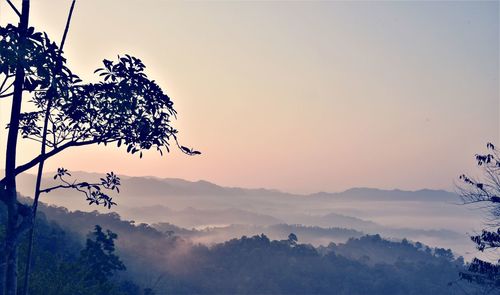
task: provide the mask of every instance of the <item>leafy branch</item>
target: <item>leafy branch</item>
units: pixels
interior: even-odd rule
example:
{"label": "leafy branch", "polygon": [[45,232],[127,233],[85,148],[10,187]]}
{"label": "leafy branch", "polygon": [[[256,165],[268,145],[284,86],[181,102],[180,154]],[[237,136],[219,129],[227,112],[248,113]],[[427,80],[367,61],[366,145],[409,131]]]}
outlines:
{"label": "leafy branch", "polygon": [[66,179],[67,176],[73,176],[64,168],[57,168],[57,173],[53,176],[54,180],[59,179],[62,183],[62,184],[44,189],[40,190],[40,193],[48,193],[57,189],[74,189],[84,194],[89,204],[102,205],[108,208],[116,204],[109,195],[103,191],[106,190],[115,191],[119,194],[119,186],[121,185],[120,178],[112,172],[106,174],[105,178],[100,178],[100,182],[93,183],[72,181],[72,182]]}

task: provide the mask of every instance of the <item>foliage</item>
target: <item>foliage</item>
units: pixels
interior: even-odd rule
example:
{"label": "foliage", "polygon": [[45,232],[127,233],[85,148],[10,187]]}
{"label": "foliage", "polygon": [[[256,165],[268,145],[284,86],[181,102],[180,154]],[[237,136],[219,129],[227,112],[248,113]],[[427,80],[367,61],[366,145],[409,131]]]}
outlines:
{"label": "foliage", "polygon": [[[35,110],[19,114],[19,131],[22,137],[39,142],[44,142],[50,150],[15,168],[17,175],[68,148],[93,144],[103,144],[116,143],[118,147],[124,145],[128,153],[138,153],[141,158],[145,150],[155,149],[161,154],[170,151],[171,141],[186,155],[199,155],[199,151],[180,145],[178,138],[178,132],[172,125],[171,121],[177,114],[173,106],[173,102],[154,80],[149,79],[144,72],[146,68],[140,59],[129,55],[119,56],[116,61],[104,60],[103,67],[96,70],[102,81],[95,83],[85,83],[66,66],[66,61],[57,45],[49,39],[46,33],[36,32],[34,28],[29,28],[27,39],[21,42],[19,27],[9,24],[5,27],[0,27],[0,77],[4,78],[0,85],[0,98],[12,95],[9,91],[12,86],[16,68],[19,61],[26,76],[22,89],[31,93],[30,98]],[[44,123],[46,117],[48,121],[46,138],[44,136]]]}
{"label": "foliage", "polygon": [[98,281],[101,283],[107,282],[109,277],[111,277],[116,271],[125,270],[125,266],[118,256],[114,255],[115,249],[114,241],[117,237],[117,235],[109,230],[103,232],[100,226],[96,224],[94,232],[92,232],[91,237],[86,240],[86,247],[81,253],[79,263],[86,266],[90,271],[85,277],[86,280],[93,280]]}
{"label": "foliage", "polygon": [[[46,33],[37,32],[33,27],[28,28],[26,39],[22,41],[20,28],[11,24],[4,27],[0,27],[0,74],[3,74],[4,78],[0,88],[0,96],[8,96],[12,94],[7,92],[12,86],[16,70],[20,64],[25,73],[24,90],[31,92],[47,90],[51,84],[57,82],[58,89],[67,88],[68,83],[78,81],[78,77],[74,76],[71,72],[65,65],[66,60],[62,56],[56,44],[49,39]],[[57,73],[58,79],[54,79]]]}
{"label": "foliage", "polygon": [[477,258],[473,259],[467,271],[460,273],[461,278],[469,282],[477,284],[484,287],[486,291],[491,291],[495,290],[500,293],[500,258],[498,255],[500,248],[500,154],[493,144],[487,143],[488,154],[477,154],[475,158],[484,175],[483,179],[478,179],[465,175],[460,175],[460,178],[466,186],[460,188],[462,199],[465,204],[482,204],[484,208],[488,210],[487,223],[487,228],[482,230],[480,234],[471,236],[471,239],[474,243],[479,251],[483,252],[487,251],[493,253],[495,261],[487,261]]}
{"label": "foliage", "polygon": [[[82,236],[72,231],[63,230],[57,223],[48,220],[42,211],[38,216],[37,221],[38,227],[35,235],[36,245],[34,249],[34,255],[30,288],[30,294],[63,295],[72,295],[76,294],[87,295],[142,295],[141,288],[132,282],[119,281],[115,273],[124,270],[125,266],[115,252],[114,241],[118,238],[114,232],[104,231],[96,225],[94,232],[90,233],[83,248],[82,241]],[[27,247],[27,240],[23,240],[20,246],[20,258],[25,259]],[[5,206],[0,206],[0,219],[4,220],[6,216]],[[0,238],[4,236],[4,223],[0,224]],[[133,293],[122,291],[124,286],[131,290],[137,290]],[[20,271],[24,274],[24,264],[20,264]]]}
{"label": "foliage", "polygon": [[296,234],[292,233],[291,232],[288,236],[288,243],[291,245],[296,245],[298,241],[298,238]]}
{"label": "foliage", "polygon": [[[169,151],[169,140],[173,139],[183,152],[190,155],[195,155],[201,153],[179,145],[177,139],[177,130],[171,126],[171,118],[177,116],[172,101],[154,81],[149,79],[144,72],[145,66],[140,59],[126,55],[115,62],[108,60],[102,61],[105,67],[95,70],[103,80],[97,83],[82,84],[79,80],[75,80],[66,88],[59,89],[56,98],[51,102],[47,145],[56,151],[72,146],[91,144],[106,144],[114,142],[119,147],[123,144],[128,152],[133,154],[138,153],[142,158],[142,151],[154,148],[162,154],[164,150]],[[33,101],[38,110],[34,112],[24,113],[21,128],[23,137],[39,141],[42,139],[41,117],[47,110],[48,92],[39,92],[34,96]]]}
{"label": "foliage", "polygon": [[62,188],[67,189],[74,189],[84,194],[89,204],[101,205],[101,204],[109,209],[112,205],[116,205],[111,196],[104,192],[104,190],[117,191],[119,194],[119,187],[121,184],[120,178],[112,172],[106,174],[104,178],[100,178],[100,181],[95,183],[81,182],[75,182],[77,181],[69,182],[66,178],[67,176],[71,176],[67,169],[62,168],[58,168],[56,173],[53,178],[59,179],[63,184],[41,190],[40,192],[48,193],[53,190]]}

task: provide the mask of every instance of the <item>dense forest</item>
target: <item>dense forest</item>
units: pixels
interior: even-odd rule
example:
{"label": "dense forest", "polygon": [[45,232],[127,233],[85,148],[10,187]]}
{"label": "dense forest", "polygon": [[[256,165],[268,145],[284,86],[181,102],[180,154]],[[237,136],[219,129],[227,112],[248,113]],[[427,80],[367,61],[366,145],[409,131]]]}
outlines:
{"label": "dense forest", "polygon": [[[332,243],[326,247],[316,248],[310,245],[300,243],[300,237],[292,233],[284,240],[270,240],[266,235],[246,236],[210,246],[195,244],[177,235],[175,231],[185,229],[173,227],[168,231],[161,231],[148,225],[122,220],[117,213],[102,214],[95,212],[71,212],[64,208],[41,204],[41,212],[38,218],[31,290],[33,294],[293,294],[456,294],[468,286],[457,280],[460,271],[466,269],[462,257],[455,257],[450,250],[437,248],[432,249],[418,242],[385,240],[378,235],[369,235],[351,239],[342,244]],[[22,242],[20,250],[20,261],[24,261],[26,244]],[[2,218],[5,218],[5,211],[2,207]]]}

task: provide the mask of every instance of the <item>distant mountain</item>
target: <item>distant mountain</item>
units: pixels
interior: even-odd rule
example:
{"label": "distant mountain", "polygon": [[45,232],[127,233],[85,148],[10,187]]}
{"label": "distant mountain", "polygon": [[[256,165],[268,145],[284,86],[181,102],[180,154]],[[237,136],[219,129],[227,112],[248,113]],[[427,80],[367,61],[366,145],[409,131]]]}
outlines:
{"label": "distant mountain", "polygon": [[[127,219],[149,223],[171,223],[185,228],[226,227],[230,225],[265,226],[280,224],[295,224],[312,227],[353,229],[365,233],[379,233],[386,237],[400,238],[404,237],[425,242],[433,246],[450,247],[463,254],[469,251],[471,244],[466,234],[480,227],[478,213],[462,206],[456,206],[460,198],[455,194],[447,191],[426,189],[414,191],[355,188],[335,193],[318,193],[306,195],[294,194],[267,189],[251,189],[224,187],[205,181],[188,181],[180,179],[149,177],[133,177],[121,175],[122,183],[120,194],[112,193],[113,199],[118,205],[110,210]],[[73,190],[57,190],[41,196],[43,202],[76,210],[88,211],[97,210],[102,213],[109,213],[109,209],[103,207],[89,206],[82,194]],[[32,196],[35,179],[34,175],[24,174],[18,178],[18,189],[23,195]],[[98,181],[104,174],[80,172],[72,172],[71,180],[87,181],[91,182]],[[52,178],[52,173],[47,173],[43,180],[43,187],[53,186],[60,183]],[[315,230],[315,242],[322,238]]]}
{"label": "distant mountain", "polygon": [[325,200],[330,199],[356,200],[377,201],[404,201],[443,202],[453,202],[458,203],[460,199],[455,193],[442,190],[423,189],[415,191],[408,191],[396,189],[392,190],[386,190],[371,188],[352,188],[343,192],[331,193],[322,192],[309,195],[311,197]]}
{"label": "distant mountain", "polygon": [[[119,195],[115,193],[114,201],[120,206],[133,207],[142,207],[146,205],[162,205],[166,204],[170,207],[176,209],[191,207],[210,209],[232,208],[247,209],[257,209],[253,206],[268,206],[275,207],[277,199],[285,203],[294,199],[303,199],[303,196],[290,194],[268,189],[251,189],[223,187],[206,181],[199,181],[193,182],[180,179],[162,179],[154,177],[133,177],[120,175],[122,182]],[[42,195],[43,199],[50,203],[66,207],[72,210],[85,210],[86,204],[82,201],[82,195],[74,190],[56,190],[47,195]],[[35,182],[34,174],[21,174],[18,179],[18,189],[23,195],[32,196]],[[103,174],[80,172],[72,172],[71,180],[75,179],[79,181],[98,181]],[[51,187],[60,183],[52,178],[52,173],[46,173],[43,178],[43,187]]]}
{"label": "distant mountain", "polygon": [[[392,190],[385,190],[373,188],[354,188],[341,192],[322,192],[306,195],[287,193],[272,189],[255,189],[232,187],[225,187],[217,185],[207,181],[189,181],[181,179],[171,178],[160,178],[148,176],[142,177],[133,177],[124,175],[120,175],[122,182],[121,190],[123,195],[146,196],[217,196],[221,197],[228,196],[271,196],[278,197],[330,199],[355,200],[386,201],[396,200],[399,201],[445,201],[458,202],[459,198],[455,193],[442,190],[437,190],[425,189],[414,191],[408,191],[396,189]],[[19,176],[18,181],[19,190],[22,194],[31,195],[35,179],[34,175],[25,173]],[[83,172],[79,171],[72,173],[72,178],[80,180],[97,180],[105,174]],[[44,175],[43,182],[46,186],[56,185],[58,182],[53,180],[52,175],[54,174],[49,172]],[[63,194],[69,194],[66,190]]]}

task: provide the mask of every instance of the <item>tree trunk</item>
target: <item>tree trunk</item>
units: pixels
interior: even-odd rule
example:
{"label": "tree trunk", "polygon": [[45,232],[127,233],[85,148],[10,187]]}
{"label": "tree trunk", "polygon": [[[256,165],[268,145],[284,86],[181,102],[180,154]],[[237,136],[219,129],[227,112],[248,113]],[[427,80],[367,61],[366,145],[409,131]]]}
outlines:
{"label": "tree trunk", "polygon": [[8,181],[6,186],[7,188],[5,193],[7,208],[7,222],[3,253],[2,262],[2,269],[0,273],[4,275],[2,279],[4,283],[3,286],[6,289],[4,294],[11,295],[15,295],[17,288],[17,241],[18,239],[17,226],[19,219],[15,181]]}
{"label": "tree trunk", "polygon": [[[39,164],[36,182],[34,200],[32,207],[33,213],[33,222],[31,228],[30,228],[26,263],[23,289],[23,295],[29,295],[29,282],[34,239],[34,234],[36,222],[36,216],[41,185],[45,160],[42,160]],[[40,155],[46,155],[46,147],[47,135],[50,112],[52,106],[52,102],[56,94],[54,81],[48,94],[47,108],[45,113]],[[59,48],[62,53],[69,28],[76,0],[72,0],[72,3],[69,12],[66,24],[61,43]],[[57,66],[54,79],[57,79],[57,76],[62,67],[62,61]]]}
{"label": "tree trunk", "polygon": [[[7,207],[7,226],[3,252],[0,261],[2,263],[0,272],[2,284],[1,293],[8,295],[16,295],[17,289],[17,251],[19,231],[18,227],[19,217],[15,173],[16,162],[17,142],[23,90],[24,78],[25,78],[23,66],[19,59],[15,74],[14,89],[11,113],[7,143],[6,155],[5,178],[6,179],[3,200]],[[22,5],[22,11],[19,24],[20,36],[20,43],[26,37],[28,25],[30,0],[23,0]]]}

